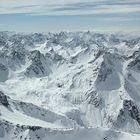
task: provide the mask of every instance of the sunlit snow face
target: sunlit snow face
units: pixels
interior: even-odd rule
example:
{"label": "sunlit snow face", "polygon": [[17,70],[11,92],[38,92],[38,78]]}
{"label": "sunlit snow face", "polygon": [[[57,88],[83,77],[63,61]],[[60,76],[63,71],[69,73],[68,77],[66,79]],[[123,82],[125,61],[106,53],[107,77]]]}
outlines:
{"label": "sunlit snow face", "polygon": [[[116,1],[108,0],[53,0],[5,0],[0,2],[0,30],[6,30],[11,29],[9,30],[26,31],[44,31],[50,30],[48,31],[69,30],[92,30],[90,29],[99,30],[117,30],[115,31],[121,30],[140,31],[139,23],[140,21],[140,0],[114,0]],[[23,25],[31,27],[29,28],[27,27],[22,29]],[[36,30],[39,25],[40,29]],[[21,19],[23,19],[21,23]]]}

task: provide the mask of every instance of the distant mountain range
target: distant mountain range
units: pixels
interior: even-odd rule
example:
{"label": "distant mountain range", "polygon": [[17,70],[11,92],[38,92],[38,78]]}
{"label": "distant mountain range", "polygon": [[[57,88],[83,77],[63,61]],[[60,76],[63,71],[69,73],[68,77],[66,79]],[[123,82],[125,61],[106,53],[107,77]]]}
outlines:
{"label": "distant mountain range", "polygon": [[23,33],[5,32],[0,32],[0,140],[83,140],[140,140],[140,36],[120,34],[104,34],[92,32],[62,32],[54,34],[52,33],[45,34],[37,33],[27,34]]}

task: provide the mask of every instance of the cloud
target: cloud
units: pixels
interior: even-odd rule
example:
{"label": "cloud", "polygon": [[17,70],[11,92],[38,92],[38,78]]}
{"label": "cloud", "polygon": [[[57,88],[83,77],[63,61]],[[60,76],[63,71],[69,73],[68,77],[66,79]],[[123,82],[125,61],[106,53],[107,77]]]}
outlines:
{"label": "cloud", "polygon": [[140,13],[140,0],[96,0],[56,0],[23,0],[3,0],[5,1],[0,1],[0,14],[8,14],[25,13],[36,16],[43,15],[80,15],[99,14],[105,14],[124,13]]}

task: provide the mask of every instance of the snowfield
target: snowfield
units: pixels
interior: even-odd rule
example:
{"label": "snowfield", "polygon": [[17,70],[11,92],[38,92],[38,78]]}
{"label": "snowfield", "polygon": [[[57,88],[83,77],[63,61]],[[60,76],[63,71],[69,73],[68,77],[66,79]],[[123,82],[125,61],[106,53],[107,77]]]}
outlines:
{"label": "snowfield", "polygon": [[90,32],[62,32],[54,34],[52,33],[45,34],[37,33],[30,34],[9,32],[0,32],[0,140],[79,140],[140,140],[140,38],[138,35],[112,34],[105,34]]}

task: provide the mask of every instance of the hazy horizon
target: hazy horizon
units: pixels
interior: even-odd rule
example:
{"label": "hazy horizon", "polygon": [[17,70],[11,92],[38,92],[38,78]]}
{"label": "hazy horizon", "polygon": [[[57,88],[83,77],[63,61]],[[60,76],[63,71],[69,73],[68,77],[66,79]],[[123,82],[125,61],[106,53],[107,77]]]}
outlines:
{"label": "hazy horizon", "polygon": [[67,0],[60,0],[59,2],[55,0],[26,0],[25,1],[19,0],[6,0],[4,1],[0,1],[0,31],[5,31],[28,32],[48,32],[71,31],[86,31],[90,30],[102,32],[106,32],[110,31],[117,32],[121,31],[126,32],[140,32],[140,25],[139,27],[140,19],[140,0],[123,0],[125,1],[118,0],[114,1],[108,0]]}

